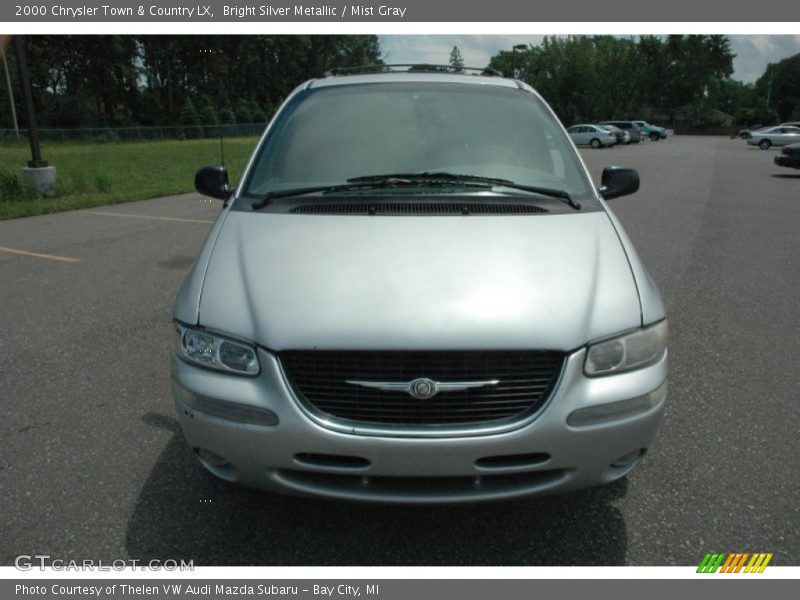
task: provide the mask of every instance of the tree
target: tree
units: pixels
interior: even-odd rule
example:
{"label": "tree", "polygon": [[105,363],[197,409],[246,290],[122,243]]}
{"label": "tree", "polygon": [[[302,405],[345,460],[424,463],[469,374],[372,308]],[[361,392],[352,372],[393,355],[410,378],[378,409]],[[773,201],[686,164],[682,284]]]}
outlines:
{"label": "tree", "polygon": [[458,47],[454,45],[452,50],[450,54],[449,63],[453,71],[457,73],[462,73],[464,70],[464,63],[463,58],[461,52]]}
{"label": "tree", "polygon": [[187,97],[185,100],[181,110],[180,121],[182,126],[194,126],[202,124],[197,111],[191,98]]}
{"label": "tree", "polygon": [[249,103],[245,98],[241,98],[236,104],[234,108],[235,116],[237,122],[242,123],[253,123],[253,115]]}
{"label": "tree", "polygon": [[[306,79],[322,76],[326,69],[382,62],[378,37],[374,35],[314,36],[168,36],[126,35],[66,36],[24,36],[36,111],[42,127],[117,125],[128,124],[181,124],[185,99],[190,99],[201,121],[211,123],[211,114],[227,109],[224,120],[229,122],[246,117],[264,122],[271,111],[295,87]],[[13,85],[19,86],[12,49],[8,51]],[[8,114],[7,100],[0,94],[0,114]],[[209,109],[206,97],[211,99],[213,110]]]}
{"label": "tree", "polygon": [[224,106],[219,112],[219,120],[220,124],[227,125],[231,125],[236,124],[236,116],[233,110],[228,106]]}
{"label": "tree", "polygon": [[199,136],[201,132],[200,125],[202,125],[200,117],[190,97],[187,97],[184,102],[181,111],[180,119],[182,135],[189,138],[195,138]]}
{"label": "tree", "polygon": [[727,36],[676,36],[665,38],[644,35],[636,39],[607,36],[589,36],[545,37],[541,44],[531,46],[523,52],[502,51],[490,59],[490,67],[511,74],[515,60],[520,77],[539,91],[565,123],[596,121],[612,118],[642,118],[649,114],[658,114],[673,122],[681,114],[683,119],[696,119],[712,107],[731,113],[737,92],[731,79],[733,54]]}
{"label": "tree", "polygon": [[208,95],[202,95],[200,98],[200,103],[199,116],[203,125],[209,126],[214,126],[218,124],[218,117],[217,110],[213,101]]}
{"label": "tree", "polygon": [[764,105],[777,112],[780,121],[786,121],[800,119],[800,53],[775,63],[770,63],[762,77],[757,80],[756,86],[757,93]]}

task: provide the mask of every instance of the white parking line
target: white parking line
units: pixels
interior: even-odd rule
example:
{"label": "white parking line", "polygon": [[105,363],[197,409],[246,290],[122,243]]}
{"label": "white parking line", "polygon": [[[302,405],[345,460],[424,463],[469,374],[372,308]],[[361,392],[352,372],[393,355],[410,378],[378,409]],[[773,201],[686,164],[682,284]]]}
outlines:
{"label": "white parking line", "polygon": [[164,221],[194,223],[210,224],[214,222],[210,220],[193,219],[143,215],[123,213],[96,211],[92,210],[90,211],[80,211],[86,214],[90,214],[102,216],[106,216],[126,218],[132,218],[156,220]]}
{"label": "white parking line", "polygon": [[80,259],[76,258],[54,255],[33,252],[1,246],[0,247],[0,252],[4,252],[19,255],[52,260],[63,262],[75,263],[80,262]]}

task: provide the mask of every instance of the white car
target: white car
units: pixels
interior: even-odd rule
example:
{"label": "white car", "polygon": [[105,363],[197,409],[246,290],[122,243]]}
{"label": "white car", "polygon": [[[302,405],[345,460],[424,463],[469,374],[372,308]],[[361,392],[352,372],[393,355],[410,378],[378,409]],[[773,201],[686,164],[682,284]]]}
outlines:
{"label": "white car", "polygon": [[788,126],[774,126],[751,132],[752,137],[746,140],[748,145],[756,145],[765,150],[769,149],[772,145],[781,146],[800,142],[800,128]]}
{"label": "white car", "polygon": [[615,134],[599,126],[591,124],[579,124],[568,127],[567,132],[575,145],[588,145],[594,148],[599,148],[608,146],[612,146],[617,142]]}

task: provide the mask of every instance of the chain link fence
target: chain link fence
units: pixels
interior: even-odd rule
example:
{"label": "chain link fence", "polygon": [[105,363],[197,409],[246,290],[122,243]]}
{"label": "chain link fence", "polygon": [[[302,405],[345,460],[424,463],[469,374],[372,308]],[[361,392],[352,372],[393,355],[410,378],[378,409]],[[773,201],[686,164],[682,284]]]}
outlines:
{"label": "chain link fence", "polygon": [[[194,139],[229,137],[260,136],[267,125],[259,123],[183,126],[141,126],[102,128],[39,128],[38,132],[40,141],[109,143],[127,141],[148,141]],[[17,140],[17,133],[12,129],[0,129],[0,143],[10,143]],[[20,129],[19,138],[23,141],[27,141],[27,129]]]}

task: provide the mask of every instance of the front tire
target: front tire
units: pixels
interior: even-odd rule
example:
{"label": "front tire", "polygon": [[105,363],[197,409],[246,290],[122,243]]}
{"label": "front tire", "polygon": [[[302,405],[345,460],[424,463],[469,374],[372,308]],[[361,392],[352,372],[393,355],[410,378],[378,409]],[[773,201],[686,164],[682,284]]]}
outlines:
{"label": "front tire", "polygon": [[597,138],[593,138],[590,142],[590,146],[595,149],[597,149],[601,147],[601,141]]}
{"label": "front tire", "polygon": [[772,145],[771,141],[768,139],[762,139],[759,143],[759,147],[763,150],[768,150]]}
{"label": "front tire", "polygon": [[660,135],[656,132],[651,132],[649,135],[649,139],[654,142],[660,140]]}

